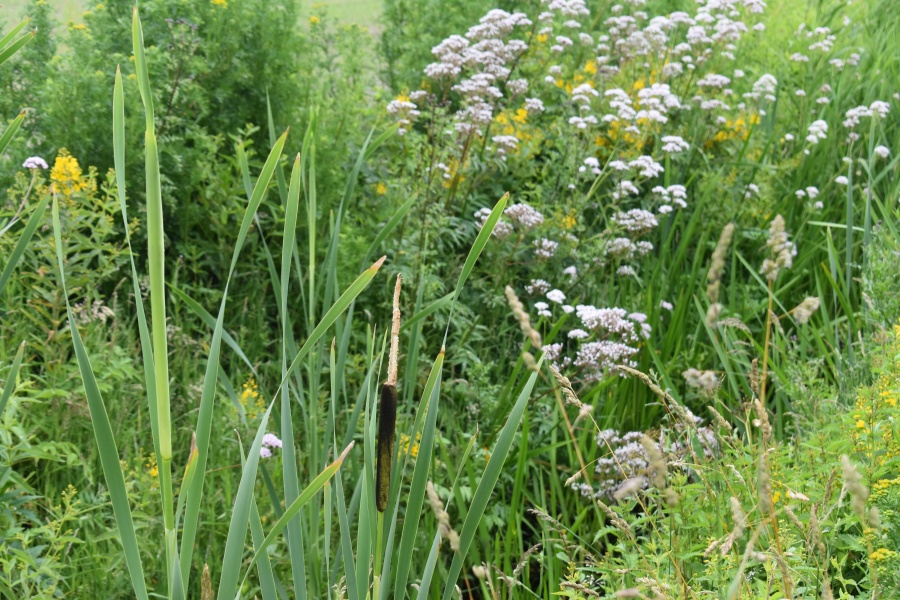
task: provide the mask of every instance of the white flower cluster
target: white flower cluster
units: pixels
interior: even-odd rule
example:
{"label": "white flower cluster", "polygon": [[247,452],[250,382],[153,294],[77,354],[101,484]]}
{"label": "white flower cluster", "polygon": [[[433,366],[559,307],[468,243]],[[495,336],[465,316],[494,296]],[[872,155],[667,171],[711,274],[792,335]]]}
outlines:
{"label": "white flower cluster", "polygon": [[282,448],[282,442],[275,434],[267,433],[263,435],[262,446],[260,449],[260,457],[265,459],[272,456],[271,448]]}
{"label": "white flower cluster", "polygon": [[612,221],[616,223],[627,231],[635,233],[641,233],[649,231],[657,227],[658,223],[657,219],[651,212],[641,209],[632,209],[626,212],[620,212],[612,217]]}
{"label": "white flower cluster", "polygon": [[827,138],[828,126],[824,120],[817,120],[809,125],[808,130],[809,134],[805,139],[812,145],[816,145],[819,141]]}

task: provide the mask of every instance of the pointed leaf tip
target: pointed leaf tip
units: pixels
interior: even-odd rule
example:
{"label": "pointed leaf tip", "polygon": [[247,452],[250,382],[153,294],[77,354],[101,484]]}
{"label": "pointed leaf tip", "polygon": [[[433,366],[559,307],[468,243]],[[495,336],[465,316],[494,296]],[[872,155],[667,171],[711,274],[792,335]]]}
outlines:
{"label": "pointed leaf tip", "polygon": [[384,255],[370,267],[370,269],[375,271],[379,270],[385,261],[387,257]]}
{"label": "pointed leaf tip", "polygon": [[355,445],[355,441],[351,441],[348,445],[342,452],[341,454],[335,462],[342,464],[343,461]]}

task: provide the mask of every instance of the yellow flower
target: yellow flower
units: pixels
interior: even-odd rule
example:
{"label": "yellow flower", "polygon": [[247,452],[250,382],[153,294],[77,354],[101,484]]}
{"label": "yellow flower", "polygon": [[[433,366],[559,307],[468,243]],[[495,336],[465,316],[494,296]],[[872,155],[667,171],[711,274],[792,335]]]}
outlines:
{"label": "yellow flower", "polygon": [[226,8],[227,8],[228,4],[227,5],[227,0],[210,0],[212,5],[217,7]]}
{"label": "yellow flower", "polygon": [[151,453],[148,457],[145,466],[147,472],[151,478],[158,478],[158,468],[157,461],[155,453]]}
{"label": "yellow flower", "polygon": [[387,191],[387,186],[382,182],[378,182],[376,185],[375,191],[377,195],[382,196],[380,195],[385,195]]}
{"label": "yellow flower", "polygon": [[528,114],[528,111],[524,108],[519,108],[513,117],[513,121],[522,124],[526,123]]}
{"label": "yellow flower", "polygon": [[859,419],[856,423],[856,427],[861,429],[865,427],[866,424],[865,423],[862,419]]}
{"label": "yellow flower", "polygon": [[69,155],[67,150],[63,147],[56,158],[54,165],[51,171],[50,177],[52,184],[52,191],[68,196],[72,194],[80,191],[86,187],[87,183],[82,176],[82,171],[77,159]]}
{"label": "yellow flower", "polygon": [[309,17],[309,23],[310,25],[314,25],[320,23],[320,19],[318,16],[314,15]]}
{"label": "yellow flower", "polygon": [[249,420],[254,420],[265,411],[265,405],[263,400],[258,391],[257,384],[254,378],[251,375],[244,383],[240,394],[238,398],[239,403],[243,408]]}
{"label": "yellow flower", "polygon": [[538,43],[542,43],[546,42],[548,38],[548,34],[539,34],[535,37]]}
{"label": "yellow flower", "polygon": [[646,84],[645,83],[644,79],[639,79],[634,82],[633,87],[634,91],[638,91],[644,88]]}
{"label": "yellow flower", "polygon": [[593,74],[597,74],[597,66],[596,61],[590,59],[585,65],[583,69],[586,73]]}
{"label": "yellow flower", "polygon": [[419,444],[421,440],[421,433],[417,433],[416,436],[415,441],[411,443],[411,439],[409,435],[405,434],[400,434],[399,444],[400,454],[404,455],[408,452],[412,458],[416,458],[419,451]]}
{"label": "yellow flower", "polygon": [[71,25],[71,26],[73,30],[83,31],[87,29],[86,25],[82,23],[75,23]]}

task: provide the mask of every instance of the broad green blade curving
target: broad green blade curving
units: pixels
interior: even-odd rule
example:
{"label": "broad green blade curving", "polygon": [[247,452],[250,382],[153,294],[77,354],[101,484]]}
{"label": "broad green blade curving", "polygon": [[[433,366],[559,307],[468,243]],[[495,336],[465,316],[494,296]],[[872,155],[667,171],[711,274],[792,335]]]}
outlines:
{"label": "broad green blade curving", "polygon": [[85,392],[105,480],[108,487],[113,510],[123,547],[126,563],[136,597],[140,600],[149,600],[124,478],[112,427],[86,351],[84,347],[69,303],[65,277],[58,201],[54,198],[52,213],[57,258],[61,284],[66,302],[67,315],[75,353]]}
{"label": "broad green blade curving", "polygon": [[5,34],[0,39],[0,49],[5,48],[20,31],[29,23],[30,19],[25,19],[22,21],[11,30]]}
{"label": "broad green blade curving", "polygon": [[475,240],[471,248],[464,264],[457,283],[454,294],[450,312],[448,319],[444,337],[444,344],[446,344],[447,337],[449,330],[453,309],[464,285],[467,279],[471,273],[481,253],[488,242],[498,221],[500,220],[509,198],[508,191],[497,203],[486,220]]}
{"label": "broad green blade curving", "polygon": [[0,52],[0,66],[4,63],[35,37],[36,33],[35,31],[24,34],[9,46]]}
{"label": "broad green blade curving", "polygon": [[407,214],[415,202],[415,198],[411,197],[402,205],[401,205],[390,219],[381,229],[378,234],[364,254],[362,261],[363,265],[367,263],[370,258],[384,240],[399,224]]}
{"label": "broad green blade curving", "polygon": [[539,371],[544,359],[543,354],[536,368],[532,373],[517,400],[499,436],[493,452],[490,453],[490,457],[481,480],[477,487],[460,533],[460,551],[454,556],[442,598],[446,600],[450,600],[465,559],[494,488],[498,480],[536,380]]}
{"label": "broad green blade curving", "polygon": [[367,286],[385,261],[386,257],[382,257],[360,275],[347,289],[338,300],[326,313],[300,349],[288,368],[275,392],[276,397],[286,383],[288,378],[299,365],[301,361],[338,317]]}
{"label": "broad green blade curving", "polygon": [[13,120],[4,132],[2,136],[0,136],[0,153],[4,152],[15,134],[17,132],[25,118],[25,112],[23,111]]}
{"label": "broad green blade curving", "polygon": [[3,291],[12,273],[22,256],[36,229],[40,223],[41,219],[50,200],[50,196],[46,195],[40,202],[29,219],[5,265],[0,276],[0,294]]}
{"label": "broad green blade curving", "polygon": [[436,565],[441,538],[440,533],[436,533],[432,545],[419,586],[417,596],[417,600],[427,600],[428,596],[428,592],[430,587]]}
{"label": "broad green blade curving", "polygon": [[269,417],[274,403],[270,403],[260,422],[246,462],[244,466],[234,503],[223,557],[217,599],[222,600],[232,600],[236,597],[238,580],[243,557],[245,540],[250,517],[251,507],[263,436],[265,435]]}
{"label": "broad green blade curving", "polygon": [[115,78],[113,102],[113,125],[114,159],[116,185],[126,242],[128,247],[132,279],[132,285],[138,321],[144,372],[144,378],[149,410],[151,429],[155,452],[159,455],[158,417],[156,404],[155,371],[150,332],[146,317],[142,294],[131,242],[126,200],[125,173],[125,136],[124,93],[120,69],[117,65]]}
{"label": "broad green blade curving", "polygon": [[17,351],[10,369],[7,374],[7,380],[0,398],[0,419],[2,417],[5,407],[15,388],[19,369],[23,359],[26,342],[22,341]]}
{"label": "broad green blade curving", "polygon": [[[427,411],[415,467],[405,508],[404,520],[397,560],[397,573],[394,585],[394,598],[403,598],[406,592],[406,587],[410,568],[413,562],[414,547],[417,535],[419,522],[426,492],[426,486],[434,448],[434,439],[441,386],[441,372],[445,354],[442,350],[438,355],[434,363],[422,395],[421,408],[427,407]],[[413,430],[410,440],[414,439],[417,431]],[[411,443],[406,459],[410,457]]]}
{"label": "broad green blade curving", "polygon": [[221,345],[222,340],[225,335],[223,321],[231,278],[240,253],[243,247],[250,224],[268,186],[287,134],[285,133],[272,150],[258,179],[243,217],[242,227],[234,248],[230,271],[227,279],[213,333],[202,390],[196,430],[199,459],[197,476],[192,483],[186,506],[185,521],[181,544],[181,568],[186,590],[188,588],[189,570],[199,519],[200,508],[205,480],[209,445],[211,437],[215,395]]}
{"label": "broad green blade curving", "polygon": [[344,450],[338,458],[321,472],[299,495],[295,501],[287,507],[284,513],[273,526],[269,533],[257,548],[248,568],[248,572],[255,565],[266,550],[277,538],[288,523],[325,485],[335,474],[342,465],[345,458],[352,448],[354,443],[350,443]]}
{"label": "broad green blade curving", "polygon": [[[282,324],[282,377],[286,377],[289,347],[293,345],[290,339],[290,325],[287,318],[288,312],[288,299],[293,251],[296,241],[296,229],[299,207],[301,164],[301,158],[298,154],[293,164],[289,188],[286,195],[285,218],[281,263],[280,292],[281,303],[284,320]],[[285,504],[290,505],[299,497],[299,476],[297,468],[295,440],[293,428],[290,393],[290,386],[283,386],[281,396],[281,418],[282,460]],[[288,523],[286,535],[290,557],[295,593],[300,600],[304,600],[307,596],[302,533],[300,519],[298,515]]]}

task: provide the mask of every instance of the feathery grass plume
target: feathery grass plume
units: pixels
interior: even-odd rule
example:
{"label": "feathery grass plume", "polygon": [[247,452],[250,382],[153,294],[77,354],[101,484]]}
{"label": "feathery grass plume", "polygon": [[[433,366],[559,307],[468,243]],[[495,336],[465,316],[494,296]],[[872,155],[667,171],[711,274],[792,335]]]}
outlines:
{"label": "feathery grass plume", "polygon": [[439,532],[442,538],[448,540],[451,548],[454,552],[458,552],[460,547],[460,539],[458,534],[452,527],[450,523],[449,514],[446,512],[442,503],[434,488],[433,483],[429,480],[426,484],[426,493],[430,504],[438,522]]}
{"label": "feathery grass plume", "polygon": [[712,256],[707,277],[707,296],[711,304],[707,312],[706,322],[711,327],[715,325],[723,308],[718,301],[722,275],[724,271],[728,249],[731,243],[735,227],[732,223],[728,223],[723,229]]}
{"label": "feathery grass plume", "polygon": [[530,318],[527,312],[511,286],[505,286],[505,295],[509,305],[520,326],[521,330],[530,341],[533,347],[538,348],[542,347],[542,339],[540,335],[532,326],[530,322]]}
{"label": "feathery grass plume", "polygon": [[730,503],[734,527],[722,540],[717,540],[706,549],[704,556],[706,556],[714,550],[718,544],[721,556],[725,556],[730,552],[733,547],[735,542],[742,537],[747,524],[742,508],[739,501],[735,496],[730,496]]}
{"label": "feathery grass plume", "polygon": [[789,506],[786,503],[783,508],[789,519],[792,523],[803,536],[806,537],[806,527],[804,527],[797,516]]}
{"label": "feathery grass plume", "polygon": [[759,369],[758,358],[753,358],[751,362],[751,370],[748,377],[751,389],[751,391],[755,397],[759,397],[761,379]]}
{"label": "feathery grass plume", "polygon": [[523,362],[528,369],[532,371],[537,371],[537,363],[532,353],[526,351],[522,353]]}
{"label": "feathery grass plume", "polygon": [[733,532],[735,535],[735,539],[740,539],[742,536],[747,524],[740,502],[736,497],[732,496],[730,498],[730,505],[734,526]]}
{"label": "feathery grass plume", "polygon": [[400,313],[399,304],[402,278],[399,273],[396,280],[393,302],[393,314],[387,380],[383,385],[381,391],[377,449],[378,455],[376,470],[376,506],[379,512],[384,512],[387,506],[390,489],[391,469],[394,447],[397,404],[397,380],[399,347]]}
{"label": "feathery grass plume", "polygon": [[727,252],[732,240],[735,227],[733,223],[728,223],[723,229],[720,236],[711,258],[710,267],[707,276],[707,296],[711,303],[718,301],[721,278],[725,268]]}
{"label": "feathery grass plume", "polygon": [[666,489],[667,462],[659,450],[659,447],[646,434],[641,437],[640,442],[647,454],[649,459],[649,468],[647,472],[651,485],[661,490]]}
{"label": "feathery grass plume", "polygon": [[[576,406],[580,411],[573,422],[573,426],[585,418],[590,418],[594,408],[595,407],[582,403],[576,394],[569,379],[558,371],[552,364],[549,369],[560,386],[567,403]],[[576,479],[580,472],[573,477]]]}
{"label": "feathery grass plume", "polygon": [[208,564],[204,562],[204,565],[201,577],[201,600],[214,600],[214,595],[212,585],[210,572]]}
{"label": "feathery grass plume", "polygon": [[844,486],[851,496],[851,506],[854,511],[860,518],[864,525],[868,524],[866,509],[866,503],[869,495],[869,491],[862,482],[863,478],[855,464],[853,464],[847,455],[841,455],[841,463],[843,472]]}
{"label": "feathery grass plume", "polygon": [[803,325],[807,323],[812,315],[817,311],[820,305],[820,301],[818,297],[808,297],[791,311],[795,320],[798,324]]}
{"label": "feathery grass plume", "polygon": [[541,543],[537,543],[531,547],[522,555],[513,572],[513,577],[518,577],[518,576],[524,568],[528,561],[531,556],[537,552],[542,549],[543,545]]}
{"label": "feathery grass plume", "polygon": [[753,420],[753,424],[761,430],[763,437],[763,446],[768,449],[772,435],[772,428],[769,420],[767,411],[760,400],[756,399],[753,404],[757,414],[757,418]]}
{"label": "feathery grass plume", "polygon": [[785,228],[785,223],[782,215],[777,215],[770,223],[769,237],[766,244],[770,251],[770,256],[764,260],[760,272],[770,281],[774,282],[777,278],[781,269],[791,269],[793,258],[797,252],[796,247],[788,238]]}
{"label": "feathery grass plume", "polygon": [[625,480],[619,487],[613,495],[616,500],[620,500],[637,494],[643,488],[647,481],[645,477],[641,476],[637,476]]}
{"label": "feathery grass plume", "polygon": [[625,521],[607,505],[599,499],[595,499],[598,505],[613,525],[624,533],[634,542],[633,534],[627,522]]}
{"label": "feathery grass plume", "polygon": [[711,406],[707,406],[708,409],[713,415],[717,425],[721,428],[725,429],[729,434],[733,431],[733,427],[715,408]]}
{"label": "feathery grass plume", "polygon": [[821,531],[817,515],[817,505],[813,504],[810,511],[810,521],[808,533],[808,546],[810,549],[815,548],[819,553],[819,554],[824,556],[826,549],[821,537]]}

